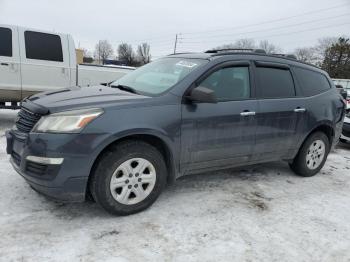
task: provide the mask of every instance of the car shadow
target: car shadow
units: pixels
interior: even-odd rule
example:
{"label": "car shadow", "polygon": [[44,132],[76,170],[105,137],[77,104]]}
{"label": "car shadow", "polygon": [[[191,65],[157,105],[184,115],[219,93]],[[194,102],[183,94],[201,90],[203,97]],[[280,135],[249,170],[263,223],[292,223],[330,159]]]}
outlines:
{"label": "car shadow", "polygon": [[289,168],[287,163],[282,161],[276,162],[270,162],[262,164],[258,164],[247,166],[221,170],[217,171],[209,172],[205,172],[198,174],[192,174],[181,177],[178,181],[210,181],[231,179],[234,180],[250,180],[252,181],[265,180],[272,177],[279,176],[283,176],[287,177],[295,175]]}
{"label": "car shadow", "polygon": [[[164,205],[163,201],[168,201],[168,199],[185,193],[192,193],[198,191],[211,191],[220,190],[223,186],[232,185],[236,183],[247,182],[247,186],[253,191],[256,189],[249,182],[267,181],[276,177],[280,177],[287,181],[295,175],[289,168],[287,163],[281,161],[261,164],[210,172],[206,172],[198,174],[187,175],[180,178],[172,185],[167,187],[161,196],[157,205]],[[50,213],[51,213],[60,219],[69,220],[75,220],[83,217],[106,218],[106,219],[115,217],[107,213],[92,200],[88,200],[82,203],[64,203],[56,202],[39,194],[43,201],[48,205]],[[240,192],[244,194],[246,192]],[[136,214],[132,216],[138,216]]]}
{"label": "car shadow", "polygon": [[344,149],[349,150],[350,148],[350,142],[345,142],[347,143],[341,142],[339,142],[336,147],[338,149]]}

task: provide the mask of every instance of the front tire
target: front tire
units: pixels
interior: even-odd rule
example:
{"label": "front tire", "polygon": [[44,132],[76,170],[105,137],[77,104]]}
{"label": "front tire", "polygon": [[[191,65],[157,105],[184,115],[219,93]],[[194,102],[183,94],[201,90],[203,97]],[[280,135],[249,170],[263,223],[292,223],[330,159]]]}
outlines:
{"label": "front tire", "polygon": [[301,176],[308,177],[314,176],[316,174],[320,171],[324,165],[328,155],[330,148],[330,143],[328,137],[322,132],[315,132],[309,136],[299,150],[298,154],[290,165],[291,169],[297,174]]}
{"label": "front tire", "polygon": [[118,144],[103,154],[93,171],[90,183],[90,191],[95,201],[111,214],[118,215],[128,215],[139,212],[147,208],[153,204],[160,194],[166,183],[166,177],[167,171],[164,159],[160,152],[156,148],[149,144],[142,141],[126,141]]}

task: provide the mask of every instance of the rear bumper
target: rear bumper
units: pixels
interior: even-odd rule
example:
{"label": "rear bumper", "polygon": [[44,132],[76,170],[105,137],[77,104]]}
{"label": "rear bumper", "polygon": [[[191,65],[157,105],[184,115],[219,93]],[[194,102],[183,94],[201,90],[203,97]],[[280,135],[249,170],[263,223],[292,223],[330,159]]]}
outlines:
{"label": "rear bumper", "polygon": [[339,139],[341,135],[343,125],[343,121],[339,121],[341,122],[336,123],[335,128],[335,132],[332,142],[331,149],[332,151],[339,142]]}

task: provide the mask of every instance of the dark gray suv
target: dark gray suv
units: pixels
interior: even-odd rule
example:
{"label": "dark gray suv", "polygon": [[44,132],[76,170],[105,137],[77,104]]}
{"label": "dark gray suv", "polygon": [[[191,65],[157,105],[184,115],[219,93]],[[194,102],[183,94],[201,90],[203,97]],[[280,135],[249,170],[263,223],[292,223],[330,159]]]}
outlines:
{"label": "dark gray suv", "polygon": [[23,102],[14,128],[6,133],[7,141],[7,151],[11,156],[11,162],[16,171],[36,190],[46,195],[62,201],[84,201],[88,195],[112,214],[126,215],[140,211],[150,206],[160,194],[165,185],[184,175],[270,161],[285,160],[296,174],[309,177],[316,174],[323,166],[331,148],[339,139],[344,115],[344,101],[325,72],[317,68],[297,61],[290,57],[264,54],[260,51],[243,52],[218,50],[197,54],[176,54],[157,60],[130,73],[109,85],[83,88],[75,87],[31,96]]}

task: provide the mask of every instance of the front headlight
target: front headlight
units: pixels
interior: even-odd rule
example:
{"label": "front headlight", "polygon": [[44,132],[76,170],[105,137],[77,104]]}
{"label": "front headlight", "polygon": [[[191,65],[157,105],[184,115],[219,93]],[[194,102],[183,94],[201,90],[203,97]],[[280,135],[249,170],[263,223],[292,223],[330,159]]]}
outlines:
{"label": "front headlight", "polygon": [[47,116],[43,116],[34,127],[32,131],[35,132],[41,132],[64,133],[77,133],[81,131],[85,126],[103,113],[103,110],[99,108],[95,108],[93,109],[86,109],[67,111],[52,114]]}

